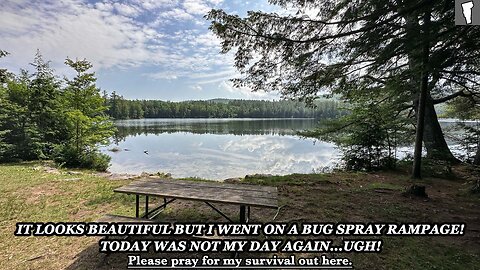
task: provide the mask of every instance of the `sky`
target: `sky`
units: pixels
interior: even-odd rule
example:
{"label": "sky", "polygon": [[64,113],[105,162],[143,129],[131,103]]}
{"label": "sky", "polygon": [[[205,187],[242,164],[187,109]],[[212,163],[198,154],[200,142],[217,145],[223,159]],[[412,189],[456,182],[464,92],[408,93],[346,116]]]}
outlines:
{"label": "sky", "polygon": [[257,10],[270,11],[276,8],[267,4],[266,0],[243,1],[239,0],[124,0],[120,1],[68,0],[0,0],[0,49],[8,51],[10,55],[0,60],[0,66],[17,74],[21,68],[28,68],[38,48],[46,61],[51,61],[51,66],[60,77],[74,75],[64,63],[67,57],[74,59],[88,59],[94,66],[98,87],[110,93],[114,91],[128,99],[156,99],[176,101],[221,98],[252,99],[278,99],[277,93],[252,92],[247,88],[234,88],[229,79],[239,76],[233,64],[233,54],[220,54],[220,41],[208,29],[210,22],[202,17],[213,8],[225,9],[228,13],[244,16],[248,10]]}

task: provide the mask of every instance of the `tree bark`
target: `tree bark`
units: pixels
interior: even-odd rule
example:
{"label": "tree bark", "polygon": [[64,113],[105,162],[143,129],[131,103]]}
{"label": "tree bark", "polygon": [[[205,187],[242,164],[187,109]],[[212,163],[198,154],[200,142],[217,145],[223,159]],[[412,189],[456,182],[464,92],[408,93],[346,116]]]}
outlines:
{"label": "tree bark", "polygon": [[432,159],[448,161],[453,162],[458,162],[458,159],[455,158],[451,152],[445,139],[444,134],[440,125],[435,111],[434,104],[433,100],[428,93],[425,106],[424,131],[423,138],[427,152],[427,157]]}
{"label": "tree bark", "polygon": [[[428,72],[423,70],[422,75],[421,87],[418,100],[417,115],[416,113],[417,120],[416,133],[414,149],[414,155],[412,175],[414,179],[421,179],[421,169],[422,149],[422,145],[424,133],[425,125],[426,103],[428,88]],[[425,60],[424,58],[424,63],[429,60],[427,55]],[[428,54],[428,50],[423,52]]]}
{"label": "tree bark", "polygon": [[424,15],[423,22],[424,22],[423,29],[424,29],[423,33],[426,37],[426,39],[422,45],[422,52],[421,57],[422,61],[421,70],[421,76],[420,91],[418,101],[417,113],[416,115],[417,119],[416,134],[414,150],[414,156],[412,174],[413,179],[420,179],[421,177],[422,144],[423,140],[425,123],[426,105],[427,96],[429,88],[428,86],[429,78],[429,69],[428,71],[430,48],[429,37],[429,26],[431,18],[431,14],[430,11],[426,11]]}

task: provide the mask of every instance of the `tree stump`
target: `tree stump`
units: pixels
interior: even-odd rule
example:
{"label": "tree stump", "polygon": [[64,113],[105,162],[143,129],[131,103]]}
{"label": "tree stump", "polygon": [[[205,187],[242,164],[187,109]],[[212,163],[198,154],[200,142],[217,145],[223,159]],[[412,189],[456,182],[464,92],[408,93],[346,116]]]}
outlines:
{"label": "tree stump", "polygon": [[417,185],[413,184],[415,185],[410,186],[407,190],[403,192],[403,195],[409,197],[415,197],[428,198],[428,196],[426,192],[426,187]]}

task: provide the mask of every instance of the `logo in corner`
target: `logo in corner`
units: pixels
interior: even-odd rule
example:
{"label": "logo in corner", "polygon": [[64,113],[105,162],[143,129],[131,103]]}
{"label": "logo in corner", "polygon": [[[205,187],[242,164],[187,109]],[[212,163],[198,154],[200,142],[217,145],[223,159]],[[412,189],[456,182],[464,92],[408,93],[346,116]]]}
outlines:
{"label": "logo in corner", "polygon": [[455,0],[455,25],[480,25],[480,0]]}

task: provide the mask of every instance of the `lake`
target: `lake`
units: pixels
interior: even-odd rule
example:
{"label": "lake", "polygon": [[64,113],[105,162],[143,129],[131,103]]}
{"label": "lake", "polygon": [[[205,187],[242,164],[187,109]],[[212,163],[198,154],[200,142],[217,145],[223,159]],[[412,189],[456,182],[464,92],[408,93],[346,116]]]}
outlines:
{"label": "lake", "polygon": [[[110,172],[119,173],[139,174],[143,172],[154,173],[158,172],[169,173],[175,178],[194,177],[216,180],[239,177],[251,174],[264,174],[281,175],[295,173],[305,173],[320,172],[334,167],[340,160],[341,153],[334,144],[296,136],[297,131],[307,130],[316,126],[316,119],[138,119],[115,121],[118,131],[112,144],[100,150],[112,157]],[[462,131],[449,130],[455,125],[456,119],[441,119],[440,122],[446,134],[457,134]],[[450,136],[446,136],[450,148],[457,156],[465,154],[459,147],[458,142],[451,140]],[[402,158],[412,153],[412,146],[398,147],[397,157]],[[470,125],[478,125],[476,121],[465,121]],[[109,151],[115,148],[119,151]]]}
{"label": "lake", "polygon": [[[139,119],[115,121],[118,131],[111,145],[104,147],[101,151],[112,157],[110,171],[114,173],[127,173],[138,174],[144,172],[154,173],[158,172],[171,173],[174,178],[195,177],[217,180],[244,176],[250,174],[268,174],[279,175],[295,173],[308,173],[317,172],[333,166],[340,157],[340,153],[334,144],[297,137],[296,132],[313,128],[316,124],[316,120],[312,119]],[[119,151],[108,151],[114,148]]]}

